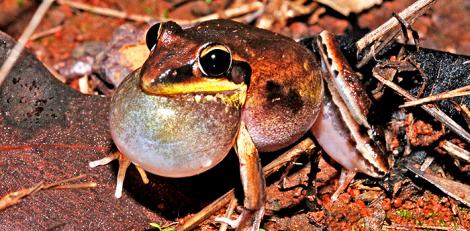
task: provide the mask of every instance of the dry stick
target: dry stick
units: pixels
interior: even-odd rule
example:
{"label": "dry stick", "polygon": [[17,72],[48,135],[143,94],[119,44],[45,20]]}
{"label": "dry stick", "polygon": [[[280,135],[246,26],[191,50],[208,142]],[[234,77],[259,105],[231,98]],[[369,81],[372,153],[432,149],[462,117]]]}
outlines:
{"label": "dry stick", "polygon": [[62,185],[69,182],[78,180],[83,178],[87,175],[80,175],[78,176],[63,180],[48,184],[41,182],[33,186],[33,187],[21,189],[17,191],[9,193],[1,198],[0,199],[0,211],[16,204],[20,202],[24,198],[31,195],[36,192],[46,189],[68,189],[87,188],[96,187],[97,184],[95,182],[91,182],[72,184]]}
{"label": "dry stick", "polygon": [[32,187],[23,189],[13,192],[7,194],[1,198],[0,199],[0,211],[5,209],[18,203],[22,200],[21,199],[38,191],[42,188],[43,184],[41,181],[40,183],[39,183]]}
{"label": "dry stick", "polygon": [[3,64],[0,70],[0,86],[13,67],[20,55],[23,50],[25,45],[36,28],[51,5],[55,0],[44,0],[38,8],[33,16],[33,17],[19,39],[18,42],[11,51],[11,53]]}
{"label": "dry stick", "polygon": [[[375,42],[380,39],[384,36],[389,33],[398,34],[400,27],[400,22],[394,17],[393,17],[379,27],[369,33],[356,42],[358,53]],[[431,6],[436,0],[419,0],[414,3],[398,14],[399,17],[402,18],[411,24],[413,23],[415,19],[425,13]],[[381,51],[376,49],[371,49],[357,65],[358,67],[362,67],[366,63],[373,57],[373,54]]]}
{"label": "dry stick", "polygon": [[435,226],[425,225],[404,225],[395,224],[391,225],[383,225],[382,228],[389,229],[405,230],[418,229],[434,230],[459,231],[466,231],[466,229],[450,227]]}
{"label": "dry stick", "polygon": [[235,199],[235,191],[236,190],[232,189],[226,193],[200,211],[194,215],[188,220],[179,226],[176,227],[176,230],[189,230],[193,229],[203,221],[209,217],[217,211],[224,207],[226,204]]}
{"label": "dry stick", "polygon": [[[105,16],[113,17],[135,21],[140,22],[163,21],[167,21],[170,19],[164,18],[157,18],[145,15],[129,14],[126,12],[107,8],[99,7],[77,2],[66,0],[58,0],[58,4],[66,5],[78,9]],[[262,9],[263,5],[261,2],[254,2],[249,4],[243,5],[239,7],[225,10],[223,14],[226,18],[231,18],[246,14],[250,12],[255,11]],[[172,20],[181,25],[192,25],[204,21],[221,18],[221,14],[215,13],[209,15],[192,20]]]}
{"label": "dry stick", "polygon": [[[437,108],[424,105],[419,106],[429,114],[434,117],[439,121],[444,124],[452,131],[464,139],[465,141],[470,143],[470,134],[465,130],[458,124],[443,112]],[[408,92],[400,87],[394,83],[382,77],[378,73],[374,72],[373,75],[374,77],[385,85],[396,91],[398,93],[403,96],[408,100],[416,100],[416,98]]]}
{"label": "dry stick", "polygon": [[[374,42],[382,37],[387,33],[391,31],[396,31],[400,29],[400,23],[394,16],[377,28],[366,35],[356,42],[356,46],[359,51],[367,47]],[[418,0],[398,14],[399,17],[402,18],[411,23],[415,19],[421,15],[430,8],[430,6],[437,0]]]}
{"label": "dry stick", "polygon": [[466,161],[466,162],[470,162],[470,152],[450,142],[446,140],[442,142],[440,146],[441,147],[445,150],[452,156],[459,158]]}
{"label": "dry stick", "polygon": [[58,25],[60,26],[53,27],[44,31],[39,32],[32,34],[30,39],[31,41],[39,39],[53,34],[63,29],[63,27],[62,25]]}
{"label": "dry stick", "polygon": [[[302,141],[274,160],[263,168],[263,172],[266,177],[279,170],[283,166],[291,161],[295,159],[302,154],[306,152],[311,152],[315,147],[314,142],[309,138],[307,138]],[[195,227],[214,213],[222,208],[233,199],[235,199],[234,189],[232,189],[229,191],[196,214],[184,223],[177,227],[176,230],[187,230],[195,228]]]}
{"label": "dry stick", "polygon": [[466,86],[449,91],[433,95],[427,97],[412,101],[405,102],[404,104],[399,107],[401,108],[419,105],[419,104],[423,104],[435,101],[438,101],[450,98],[462,96],[466,96],[470,95],[470,85]]}

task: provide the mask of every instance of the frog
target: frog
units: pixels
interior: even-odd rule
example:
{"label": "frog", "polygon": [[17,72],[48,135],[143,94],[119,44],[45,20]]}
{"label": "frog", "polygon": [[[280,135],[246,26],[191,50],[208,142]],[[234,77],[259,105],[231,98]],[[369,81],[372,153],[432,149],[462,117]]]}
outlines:
{"label": "frog", "polygon": [[[194,176],[210,169],[222,161],[233,147],[239,159],[241,180],[244,194],[243,210],[236,220],[222,220],[238,230],[258,230],[264,214],[265,192],[266,185],[260,161],[260,153],[269,153],[288,147],[310,132],[316,136],[319,143],[332,158],[351,171],[362,172],[373,177],[380,177],[387,173],[388,167],[383,155],[373,142],[373,132],[361,133],[364,127],[371,132],[371,127],[367,122],[367,98],[344,59],[334,45],[329,34],[323,36],[318,45],[323,53],[318,55],[291,39],[273,32],[230,20],[218,19],[203,22],[185,29],[173,21],[158,23],[150,27],[146,35],[146,42],[150,55],[141,67],[127,76],[115,91],[110,104],[109,124],[112,138],[119,151],[100,160],[90,162],[91,167],[104,165],[117,158],[120,164],[115,196],[121,198],[126,169],[132,162],[141,174],[144,183],[148,182],[145,172],[173,178]],[[326,90],[334,87],[340,85],[339,90]]]}

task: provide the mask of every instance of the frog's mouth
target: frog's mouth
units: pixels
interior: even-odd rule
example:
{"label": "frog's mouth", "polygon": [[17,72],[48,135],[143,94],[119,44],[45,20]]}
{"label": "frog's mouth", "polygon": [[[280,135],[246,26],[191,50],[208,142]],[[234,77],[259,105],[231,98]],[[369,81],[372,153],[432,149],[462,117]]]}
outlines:
{"label": "frog's mouth", "polygon": [[173,98],[177,98],[180,96],[193,96],[196,102],[219,100],[225,104],[233,106],[243,106],[246,98],[247,86],[244,82],[240,83],[236,83],[224,78],[219,78],[215,79],[211,78],[199,78],[196,80],[189,80],[180,82],[166,83],[149,83],[142,80],[141,85],[142,89],[148,94],[165,97]]}
{"label": "frog's mouth", "polygon": [[142,82],[142,87],[145,92],[152,94],[163,96],[171,96],[185,94],[213,94],[226,92],[228,93],[246,88],[246,84],[242,83],[241,84],[237,84],[233,82],[226,79],[221,79],[199,78],[201,79],[174,83],[161,83],[155,84]]}

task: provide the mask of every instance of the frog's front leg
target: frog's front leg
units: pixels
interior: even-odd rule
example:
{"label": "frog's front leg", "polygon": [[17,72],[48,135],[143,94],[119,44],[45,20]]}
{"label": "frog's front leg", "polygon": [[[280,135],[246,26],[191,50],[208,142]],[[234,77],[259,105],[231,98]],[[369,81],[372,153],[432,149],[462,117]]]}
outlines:
{"label": "frog's front leg", "polygon": [[241,126],[235,146],[235,149],[239,158],[241,180],[242,182],[245,199],[242,213],[237,220],[232,220],[225,218],[216,218],[216,221],[223,222],[238,230],[258,230],[264,213],[264,206],[266,198],[265,193],[265,180],[258,152],[246,128],[245,124],[241,121]]}

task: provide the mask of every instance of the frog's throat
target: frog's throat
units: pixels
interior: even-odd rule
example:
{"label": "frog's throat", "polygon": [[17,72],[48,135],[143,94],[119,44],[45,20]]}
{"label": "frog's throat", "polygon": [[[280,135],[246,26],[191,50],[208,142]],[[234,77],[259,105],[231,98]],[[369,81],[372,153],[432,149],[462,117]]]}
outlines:
{"label": "frog's throat", "polygon": [[242,107],[245,103],[247,92],[247,85],[244,83],[237,84],[225,79],[203,79],[205,80],[199,81],[176,83],[162,83],[154,85],[150,85],[142,84],[141,86],[146,93],[153,95],[165,97],[175,97],[183,95],[192,95],[197,103],[216,100],[219,100],[226,105],[236,107]]}

